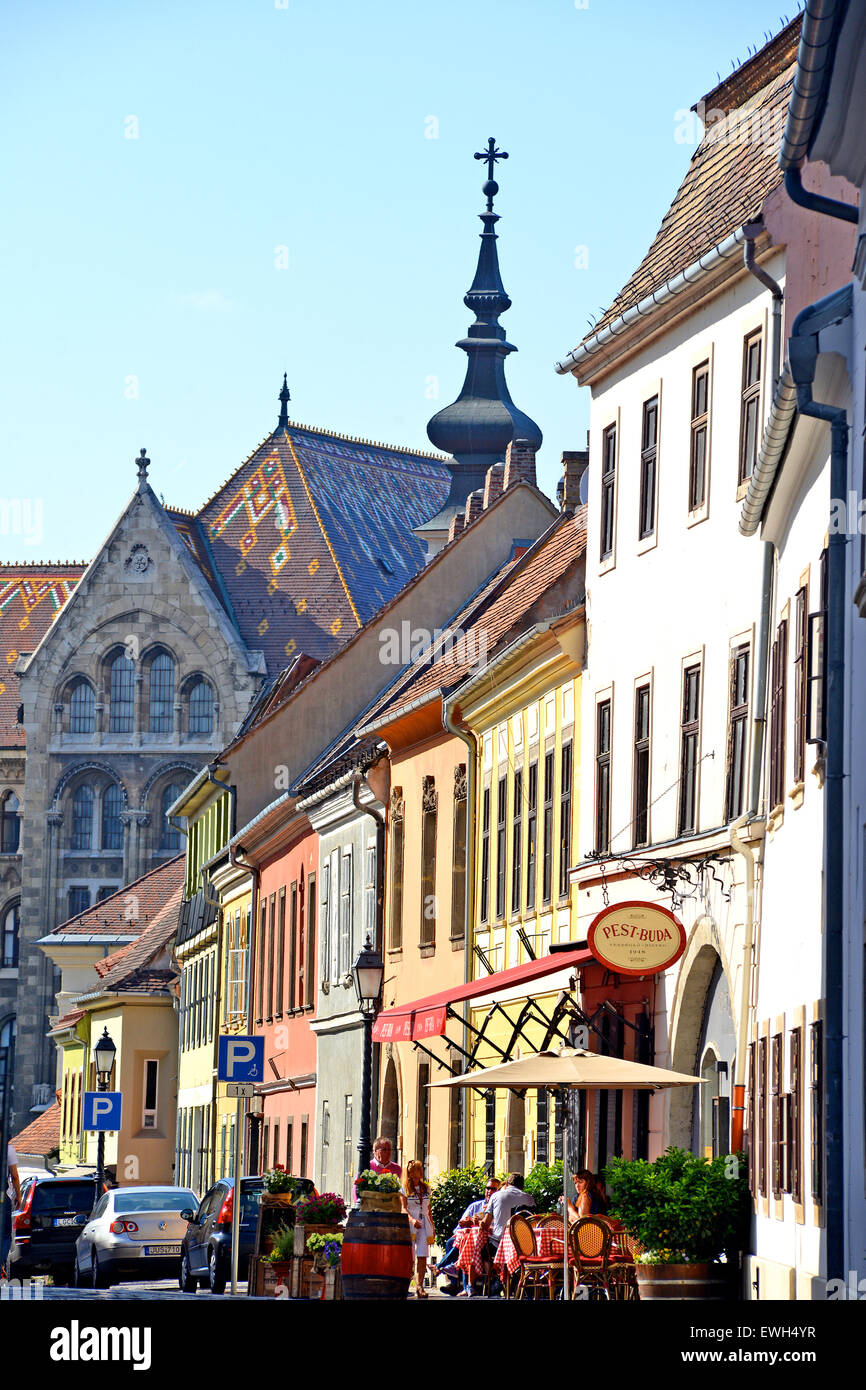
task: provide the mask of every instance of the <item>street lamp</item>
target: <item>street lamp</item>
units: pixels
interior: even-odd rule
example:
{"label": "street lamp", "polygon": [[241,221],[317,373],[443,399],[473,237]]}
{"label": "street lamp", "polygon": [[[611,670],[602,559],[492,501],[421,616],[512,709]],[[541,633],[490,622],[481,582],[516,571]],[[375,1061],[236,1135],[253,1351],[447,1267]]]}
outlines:
{"label": "street lamp", "polygon": [[264,1111],[264,1096],[256,1093],[248,1099],[247,1114],[250,1132],[249,1141],[249,1148],[248,1171],[252,1173],[258,1173],[261,1167],[261,1129]]}
{"label": "street lamp", "polygon": [[364,1024],[364,1050],[363,1063],[360,1138],[357,1146],[359,1154],[359,1174],[369,1168],[371,1151],[372,1071],[372,1031],[377,1005],[381,992],[384,970],[383,961],[373,947],[369,934],[364,946],[358,954],[353,965],[353,972],[356,990]]}
{"label": "street lamp", "polygon": [[[116,1047],[105,1027],[102,1036],[94,1047],[94,1057],[97,1076],[97,1088],[101,1093],[108,1090],[116,1053]],[[98,1136],[96,1190],[95,1203],[101,1198],[104,1181],[104,1146],[105,1138],[104,1131],[100,1130]]]}

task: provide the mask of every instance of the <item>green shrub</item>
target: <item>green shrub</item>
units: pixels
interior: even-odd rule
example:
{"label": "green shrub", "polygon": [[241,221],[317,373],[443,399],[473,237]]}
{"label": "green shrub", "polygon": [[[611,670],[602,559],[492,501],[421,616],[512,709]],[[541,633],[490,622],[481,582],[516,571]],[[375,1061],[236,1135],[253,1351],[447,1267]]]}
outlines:
{"label": "green shrub", "polygon": [[294,1254],[294,1228],[282,1223],[271,1235],[272,1246],[271,1251],[264,1258],[271,1262],[281,1262],[288,1261]]}
{"label": "green shrub", "polygon": [[470,1166],[465,1168],[446,1171],[440,1174],[431,1187],[430,1200],[430,1210],[438,1244],[444,1246],[469,1203],[484,1197],[486,1170],[480,1166]]}
{"label": "green shrub", "polygon": [[553,1212],[557,1210],[557,1204],[561,1202],[563,1187],[563,1164],[561,1158],[550,1165],[540,1162],[536,1163],[525,1178],[524,1189],[535,1198],[536,1210],[541,1213]]}
{"label": "green shrub", "polygon": [[745,1155],[725,1155],[711,1160],[672,1147],[653,1162],[612,1158],[604,1172],[610,1203],[609,1214],[620,1217],[630,1235],[636,1238],[647,1251],[660,1252],[660,1262],[706,1263],[716,1261],[725,1252],[731,1260],[746,1244],[750,1206]]}

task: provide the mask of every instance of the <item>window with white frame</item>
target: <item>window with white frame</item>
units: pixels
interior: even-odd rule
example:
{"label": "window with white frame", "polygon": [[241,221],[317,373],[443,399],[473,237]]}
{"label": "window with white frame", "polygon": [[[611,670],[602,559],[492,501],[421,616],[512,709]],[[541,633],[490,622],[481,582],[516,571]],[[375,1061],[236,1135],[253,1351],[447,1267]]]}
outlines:
{"label": "window with white frame", "polygon": [[159,1063],[157,1059],[145,1059],[143,1066],[143,1095],[142,1128],[147,1129],[156,1129],[158,1113],[158,1087]]}

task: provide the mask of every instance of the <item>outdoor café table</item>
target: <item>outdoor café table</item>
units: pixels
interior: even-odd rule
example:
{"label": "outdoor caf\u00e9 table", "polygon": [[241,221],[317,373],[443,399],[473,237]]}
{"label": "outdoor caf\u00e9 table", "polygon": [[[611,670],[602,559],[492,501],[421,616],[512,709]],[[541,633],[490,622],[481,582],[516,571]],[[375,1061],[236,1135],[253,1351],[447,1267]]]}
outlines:
{"label": "outdoor caf\u00e9 table", "polygon": [[457,1236],[459,1252],[456,1264],[471,1280],[475,1277],[481,1277],[484,1272],[484,1265],[482,1255],[482,1250],[487,1241],[488,1231],[476,1225],[458,1231]]}

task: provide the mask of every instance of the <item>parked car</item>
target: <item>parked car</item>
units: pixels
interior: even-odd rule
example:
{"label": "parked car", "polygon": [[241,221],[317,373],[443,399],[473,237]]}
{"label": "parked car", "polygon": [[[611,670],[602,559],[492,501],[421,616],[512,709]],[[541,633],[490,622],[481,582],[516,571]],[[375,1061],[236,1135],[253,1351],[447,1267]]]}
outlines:
{"label": "parked car", "polygon": [[136,1186],[116,1188],[104,1194],[79,1234],[75,1249],[74,1281],[76,1285],[103,1288],[119,1280],[177,1277],[180,1263],[181,1244],[187,1223],[181,1213],[196,1205],[196,1196],[190,1189],[171,1186]]}
{"label": "parked car", "polygon": [[10,1279],[24,1279],[35,1275],[50,1274],[57,1285],[71,1281],[75,1259],[75,1242],[94,1208],[97,1194],[96,1178],[81,1177],[69,1178],[36,1175],[28,1178],[22,1186],[21,1207],[13,1213],[11,1242],[7,1266]]}
{"label": "parked car", "polygon": [[[180,1285],[183,1292],[195,1292],[201,1283],[217,1295],[223,1293],[231,1272],[231,1253],[234,1182],[233,1178],[221,1178],[208,1190],[197,1209],[184,1214],[189,1216],[189,1227],[182,1243]],[[260,1199],[264,1189],[262,1176],[248,1176],[241,1179],[240,1236],[238,1258],[238,1278],[244,1280],[247,1276],[250,1256],[254,1249]],[[312,1179],[296,1178],[299,1194],[311,1195],[316,1191]]]}

